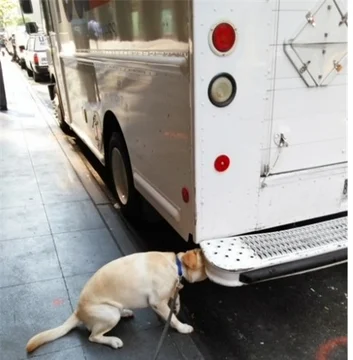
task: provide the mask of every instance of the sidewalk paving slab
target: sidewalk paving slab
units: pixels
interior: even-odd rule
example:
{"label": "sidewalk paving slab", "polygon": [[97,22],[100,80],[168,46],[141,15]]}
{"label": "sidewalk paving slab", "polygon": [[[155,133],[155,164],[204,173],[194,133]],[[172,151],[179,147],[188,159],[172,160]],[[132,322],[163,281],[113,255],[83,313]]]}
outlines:
{"label": "sidewalk paving slab", "polygon": [[117,258],[122,256],[111,236],[108,230],[104,228],[100,229],[72,232],[54,235],[55,244],[62,271],[65,277],[87,273],[95,271],[107,263]]}
{"label": "sidewalk paving slab", "polygon": [[[72,311],[66,289],[64,280],[61,278],[47,281],[42,281],[16,286],[0,288],[0,339],[1,359],[8,360],[14,360],[26,358],[25,346],[30,337],[39,332],[47,328],[56,327],[65,321],[70,315]],[[44,354],[81,345],[80,337],[84,335],[78,331],[74,331],[68,336],[66,336],[38,349],[36,355]]]}
{"label": "sidewalk paving slab", "polygon": [[3,241],[0,242],[0,264],[1,269],[0,284],[0,288],[19,285],[46,280],[61,278],[62,276],[58,259],[56,255],[54,242],[51,235],[37,237]]}

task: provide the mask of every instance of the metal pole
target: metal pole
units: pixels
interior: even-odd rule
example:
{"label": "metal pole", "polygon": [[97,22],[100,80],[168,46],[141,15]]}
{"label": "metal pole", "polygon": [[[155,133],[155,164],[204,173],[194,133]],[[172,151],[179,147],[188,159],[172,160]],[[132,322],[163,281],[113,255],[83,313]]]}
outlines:
{"label": "metal pole", "polygon": [[2,70],[1,61],[0,62],[0,111],[7,111],[7,101],[6,96],[4,83]]}

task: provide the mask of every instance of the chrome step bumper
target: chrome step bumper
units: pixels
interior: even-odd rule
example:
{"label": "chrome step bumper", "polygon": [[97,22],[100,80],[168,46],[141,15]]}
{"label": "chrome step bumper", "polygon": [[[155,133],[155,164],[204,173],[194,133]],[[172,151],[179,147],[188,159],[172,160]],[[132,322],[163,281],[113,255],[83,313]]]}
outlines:
{"label": "chrome step bumper", "polygon": [[251,235],[247,235],[201,242],[200,246],[206,258],[206,271],[210,280],[225,286],[237,286],[300,273],[334,265],[346,261],[347,257],[347,216],[335,219],[287,230]]}

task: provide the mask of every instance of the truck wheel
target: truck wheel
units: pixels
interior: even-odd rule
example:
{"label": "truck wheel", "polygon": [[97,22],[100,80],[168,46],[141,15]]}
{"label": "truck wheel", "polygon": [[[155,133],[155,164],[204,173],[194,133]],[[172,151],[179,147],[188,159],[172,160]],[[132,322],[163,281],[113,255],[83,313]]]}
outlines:
{"label": "truck wheel", "polygon": [[52,101],[54,108],[55,113],[55,117],[59,126],[64,133],[66,134],[70,134],[70,129],[69,125],[65,122],[64,117],[64,113],[62,104],[59,93],[58,92],[56,84],[55,83],[53,91],[54,93],[54,98]]}
{"label": "truck wheel", "polygon": [[27,69],[27,73],[28,77],[32,77],[33,75],[33,74],[32,70],[31,70],[27,68],[26,71]]}
{"label": "truck wheel", "polygon": [[134,185],[132,170],[125,141],[120,133],[114,132],[111,137],[109,144],[109,165],[113,190],[120,209],[124,216],[130,220],[136,220],[140,219],[141,213],[141,198]]}
{"label": "truck wheel", "polygon": [[33,78],[35,82],[39,82],[39,75],[33,71]]}

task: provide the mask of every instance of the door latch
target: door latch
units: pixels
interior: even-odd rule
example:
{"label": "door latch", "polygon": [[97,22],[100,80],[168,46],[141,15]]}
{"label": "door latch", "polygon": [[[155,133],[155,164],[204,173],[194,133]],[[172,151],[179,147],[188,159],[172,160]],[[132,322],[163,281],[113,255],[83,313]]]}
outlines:
{"label": "door latch", "polygon": [[276,135],[275,133],[274,141],[277,146],[281,148],[284,147],[288,147],[289,145],[285,136],[283,133],[277,133]]}

